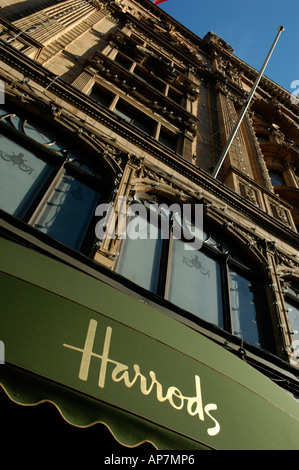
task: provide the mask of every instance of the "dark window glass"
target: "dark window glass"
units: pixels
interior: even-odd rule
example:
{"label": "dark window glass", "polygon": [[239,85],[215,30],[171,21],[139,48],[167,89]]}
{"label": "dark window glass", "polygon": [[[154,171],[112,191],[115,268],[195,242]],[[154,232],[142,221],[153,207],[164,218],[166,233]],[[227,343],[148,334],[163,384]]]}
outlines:
{"label": "dark window glass", "polygon": [[273,186],[285,185],[285,181],[282,172],[275,170],[269,170],[269,175],[271,179],[271,182]]}
{"label": "dark window glass", "polygon": [[177,150],[177,145],[178,137],[174,134],[162,128],[161,128],[158,141],[160,142],[167,147],[172,150],[175,151]]}
{"label": "dark window glass", "polygon": [[120,101],[119,101],[114,111],[116,114],[127,122],[149,135],[153,134],[156,122],[147,116],[136,109]]}
{"label": "dark window glass", "polygon": [[100,104],[104,106],[109,107],[114,97],[113,93],[95,84],[93,87],[91,92],[89,96],[95,101]]}
{"label": "dark window glass", "polygon": [[136,67],[134,71],[134,74],[150,85],[156,89],[161,92],[164,90],[165,86],[165,84],[161,81],[157,79],[153,76],[148,73],[150,72],[147,72],[142,69]]}
{"label": "dark window glass", "polygon": [[175,90],[171,88],[169,88],[168,95],[168,97],[180,105],[184,104],[183,103],[183,95]]}
{"label": "dark window glass", "polygon": [[79,251],[82,244],[100,196],[99,192],[88,186],[71,175],[64,174],[53,190],[41,213],[34,224],[36,228],[67,245]]}
{"label": "dark window glass", "polygon": [[126,69],[129,69],[131,66],[133,62],[129,59],[123,55],[119,53],[118,53],[115,59],[115,62],[121,66]]}
{"label": "dark window glass", "polygon": [[236,269],[230,268],[229,273],[230,302],[232,319],[232,331],[234,335],[247,341],[247,342],[259,347],[261,342],[259,335],[257,318],[256,297],[254,290],[254,282],[247,277],[236,271]]}
{"label": "dark window glass", "polygon": [[267,135],[263,134],[258,134],[256,135],[258,140],[258,141],[262,143],[263,142],[267,142],[269,141],[269,137]]}

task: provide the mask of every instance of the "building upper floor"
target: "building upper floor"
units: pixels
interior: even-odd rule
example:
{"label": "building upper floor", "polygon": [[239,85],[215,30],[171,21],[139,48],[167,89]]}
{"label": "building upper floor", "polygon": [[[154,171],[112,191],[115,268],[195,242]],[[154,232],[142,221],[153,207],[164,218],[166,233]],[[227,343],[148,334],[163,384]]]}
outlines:
{"label": "building upper floor", "polygon": [[[250,66],[234,56],[232,48],[212,32],[200,39],[147,0],[139,1],[122,0],[113,2],[81,0],[53,1],[17,3],[8,1],[1,11],[2,39],[5,44],[31,58],[37,67],[41,66],[84,94],[100,106],[112,112],[128,125],[136,128],[181,158],[210,174],[214,169],[257,74]],[[264,77],[256,93],[252,104],[234,141],[218,178],[230,188],[295,231],[299,223],[298,202],[298,161],[299,155],[298,120],[298,107],[294,101],[294,97],[270,80]]]}
{"label": "building upper floor", "polygon": [[[200,39],[147,0],[99,1],[68,0],[64,1],[26,2],[26,6],[12,2],[2,9],[0,45],[1,51],[1,79],[5,89],[5,101],[0,114],[2,181],[2,206],[6,236],[13,236],[48,254],[88,265],[90,259],[114,273],[143,295],[173,309],[178,318],[195,328],[209,330],[238,345],[248,343],[254,352],[264,350],[297,366],[299,272],[298,249],[298,106],[291,101],[291,95],[267,78],[263,79],[217,179],[212,178],[213,171],[257,74],[255,70],[234,56],[232,48],[212,32]],[[206,224],[202,249],[195,253],[183,252],[185,240],[164,239],[161,232],[144,244],[132,244],[120,236],[98,241],[95,236],[96,208],[102,203],[118,209],[122,197],[128,206],[140,201],[148,215],[156,203],[202,205]],[[136,219],[147,233],[155,225],[143,214]],[[167,218],[173,235],[173,214]]]}

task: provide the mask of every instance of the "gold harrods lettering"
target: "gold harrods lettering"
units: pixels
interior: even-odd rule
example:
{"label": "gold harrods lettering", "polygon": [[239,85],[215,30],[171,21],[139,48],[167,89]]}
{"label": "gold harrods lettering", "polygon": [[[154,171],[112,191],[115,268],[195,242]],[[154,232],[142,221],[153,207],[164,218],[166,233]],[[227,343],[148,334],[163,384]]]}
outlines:
{"label": "gold harrods lettering", "polygon": [[104,388],[105,386],[108,364],[113,364],[114,368],[111,374],[111,378],[115,383],[123,382],[127,388],[133,387],[139,379],[141,393],[146,396],[150,394],[156,386],[156,397],[159,402],[163,402],[168,401],[171,406],[177,410],[182,410],[186,401],[186,410],[190,416],[197,416],[203,422],[206,414],[213,422],[215,426],[207,429],[207,433],[211,436],[216,436],[220,430],[220,425],[216,419],[210,413],[217,410],[217,404],[211,403],[203,406],[201,387],[201,380],[199,376],[195,374],[195,389],[196,393],[194,397],[190,397],[184,396],[178,388],[173,386],[169,387],[165,395],[163,395],[163,388],[161,384],[157,379],[154,371],[149,372],[149,379],[141,373],[139,364],[134,364],[133,369],[134,373],[129,374],[129,366],[111,359],[109,356],[110,345],[112,336],[112,328],[107,326],[104,342],[102,355],[94,353],[93,349],[97,327],[97,321],[91,319],[89,325],[83,349],[67,344],[63,344],[64,347],[74,350],[82,354],[81,362],[78,376],[80,380],[87,381],[90,367],[91,358],[95,357],[101,360],[101,363],[98,384],[99,388]]}

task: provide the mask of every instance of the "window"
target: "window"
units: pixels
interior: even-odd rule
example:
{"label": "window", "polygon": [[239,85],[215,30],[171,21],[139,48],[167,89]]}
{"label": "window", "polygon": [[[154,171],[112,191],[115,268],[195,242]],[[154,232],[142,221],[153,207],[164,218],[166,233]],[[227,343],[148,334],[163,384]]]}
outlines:
{"label": "window", "polygon": [[273,186],[280,186],[285,185],[285,182],[284,177],[282,172],[277,170],[271,170],[273,169],[269,170],[269,175],[271,179],[271,182]]}
{"label": "window", "polygon": [[156,78],[148,72],[143,69],[136,67],[134,70],[134,74],[148,84],[157,90],[161,92],[163,92],[165,88],[165,84],[161,81]]}
{"label": "window", "polygon": [[149,135],[152,135],[156,126],[156,122],[143,113],[132,107],[123,101],[119,100],[114,110],[115,114],[116,114],[127,122],[131,124],[135,127]]}
{"label": "window", "polygon": [[[122,244],[122,249],[117,268],[117,272],[128,278],[137,284],[150,291],[154,292],[158,292],[159,272],[159,266],[162,253],[163,237],[160,229],[156,224],[152,224],[141,215],[138,217],[132,217],[129,221],[126,241]],[[136,257],[136,253],[139,258],[137,261]]]}
{"label": "window", "polygon": [[102,105],[106,107],[109,107],[114,97],[113,93],[106,89],[101,87],[97,84],[95,84],[92,88],[92,89],[89,95],[93,100]]}
{"label": "window", "polygon": [[259,134],[260,133],[256,134],[256,135],[258,142],[262,143],[265,142],[269,142],[269,138],[268,135],[264,134]]}
{"label": "window", "polygon": [[170,149],[176,152],[180,153],[178,147],[178,137],[177,135],[162,127],[161,128],[158,141]]}
{"label": "window", "polygon": [[260,346],[260,336],[258,326],[257,324],[258,296],[256,283],[250,275],[239,270],[239,273],[235,266],[229,266],[233,263],[228,263],[229,275],[229,292],[231,312],[232,332],[234,335],[244,339],[248,342],[257,346]]}
{"label": "window", "polygon": [[20,145],[12,139],[1,134],[0,139],[1,190],[1,208],[10,213],[20,218],[25,216],[31,201],[37,196],[42,188],[44,183],[52,173],[54,169],[54,165],[42,158],[38,158],[34,153],[22,145]]}
{"label": "window", "polygon": [[292,340],[292,344],[291,346],[293,351],[292,358],[294,363],[297,364],[299,363],[299,287],[293,284],[291,284],[285,288],[285,306],[288,317],[291,330]]}
{"label": "window", "polygon": [[[213,324],[224,327],[222,314],[223,306],[221,287],[221,266],[218,260],[211,253],[206,253],[201,250],[195,252],[185,250],[185,243],[181,240],[174,240],[172,244],[171,255],[169,283],[166,296],[171,302]],[[205,295],[208,291],[209,295]]]}
{"label": "window", "polygon": [[17,116],[2,109],[0,116],[0,185],[1,209],[27,222],[50,236],[74,249],[88,252],[92,243],[93,231],[90,226],[96,207],[100,199],[105,194],[106,186],[105,178],[103,179],[76,150],[68,149],[40,126]]}
{"label": "window", "polygon": [[177,103],[177,104],[181,105],[185,104],[183,102],[183,98],[184,98],[183,94],[174,89],[170,87],[168,91],[168,97]]}
{"label": "window", "polygon": [[133,61],[127,58],[127,57],[120,53],[119,52],[114,60],[118,64],[124,68],[128,70],[130,69],[133,63]]}
{"label": "window", "polygon": [[230,249],[226,241],[216,239],[212,232],[205,231],[203,245],[200,250],[187,250],[187,240],[173,237],[171,229],[173,214],[169,215],[170,226],[169,237],[163,231],[163,224],[158,224],[151,222],[151,215],[146,218],[142,215],[136,214],[129,219],[133,222],[133,227],[128,223],[131,231],[122,242],[119,258],[116,267],[118,273],[128,278],[135,283],[164,298],[188,312],[227,331],[245,341],[258,347],[265,347],[265,339],[262,334],[265,319],[260,314],[265,312],[260,280],[256,271]]}
{"label": "window", "polygon": [[79,250],[85,237],[88,228],[98,202],[100,194],[98,190],[93,188],[81,181],[76,177],[65,172],[53,189],[39,216],[35,219],[34,226],[40,230],[74,249]]}

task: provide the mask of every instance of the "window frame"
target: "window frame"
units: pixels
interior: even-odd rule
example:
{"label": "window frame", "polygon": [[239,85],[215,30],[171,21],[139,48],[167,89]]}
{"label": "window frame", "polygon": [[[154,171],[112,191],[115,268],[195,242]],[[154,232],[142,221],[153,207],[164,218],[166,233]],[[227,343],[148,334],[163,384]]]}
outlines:
{"label": "window frame", "polygon": [[285,175],[284,177],[284,172],[282,169],[270,168],[268,171],[272,186],[274,187],[279,186],[285,186],[286,184]]}
{"label": "window frame", "polygon": [[[15,114],[23,123],[23,129],[27,122],[34,127],[36,119],[32,118],[28,122],[26,113],[18,112],[11,112],[9,111],[0,118],[0,133],[25,149],[33,153],[37,159],[41,159],[53,166],[51,173],[46,177],[34,198],[28,205],[28,207],[23,215],[19,217],[3,210],[12,217],[19,219],[38,230],[40,230],[33,225],[42,211],[54,190],[64,176],[62,175],[69,175],[89,187],[98,191],[99,195],[97,204],[107,199],[112,186],[112,179],[108,182],[106,177],[100,177],[100,171],[93,174],[75,163],[80,161],[78,158],[70,158],[69,154],[67,150],[71,151],[71,147],[57,152],[27,135],[23,132],[15,128],[13,123],[9,124],[4,120]],[[79,251],[88,256],[92,256],[94,250],[93,246],[96,239],[94,229],[96,222],[95,214],[92,214],[90,222],[80,244],[80,248],[76,250],[70,246],[68,248]],[[90,164],[95,170],[101,170],[101,166],[98,162],[83,158],[81,162],[86,165]],[[58,141],[64,142],[64,138],[62,133],[58,131],[57,136]],[[59,242],[59,240],[44,233],[44,235]],[[104,170],[105,176],[108,176],[108,172]],[[80,156],[77,151],[75,157]]]}
{"label": "window frame", "polygon": [[[207,243],[214,236],[210,234],[200,250],[207,256],[211,258],[219,264],[220,272],[221,286],[217,286],[221,291],[223,327],[213,323],[210,324],[233,336],[243,343],[246,339],[240,337],[234,334],[233,327],[233,318],[230,295],[229,267],[234,270],[249,281],[254,287],[253,291],[257,330],[260,345],[253,344],[248,342],[247,343],[259,349],[266,349],[271,352],[275,351],[273,332],[272,331],[270,317],[265,319],[261,312],[266,311],[267,300],[263,292],[262,285],[263,278],[254,262],[246,263],[238,257],[232,255],[232,253],[225,248],[229,243],[227,236],[223,236],[223,240],[216,246]],[[169,231],[170,235],[169,239],[162,240],[162,244],[160,260],[156,269],[159,273],[156,291],[150,291],[155,296],[157,296],[164,301],[172,303],[167,296],[169,286],[170,268],[172,249],[173,231],[171,226]],[[186,310],[185,315],[196,322],[206,321],[196,314]],[[118,272],[118,263],[125,240],[121,240],[119,251],[120,254],[114,266],[114,271]],[[217,229],[212,222],[210,227],[211,231]],[[221,252],[217,247],[221,246]]]}
{"label": "window frame", "polygon": [[[131,125],[136,129],[148,136],[153,136],[158,123],[157,121],[129,103],[121,98],[119,98],[116,103],[113,110],[114,114],[125,122]],[[150,123],[147,130],[145,130],[146,125],[143,127],[141,127],[134,122],[141,122],[143,118],[144,122]],[[118,109],[120,106],[125,112]],[[141,119],[139,121],[136,117]]]}
{"label": "window frame", "polygon": [[[107,87],[102,86],[102,84],[97,81],[95,81],[92,86],[88,93],[88,96],[96,103],[108,109],[110,109],[111,106],[115,98],[115,93],[107,88]],[[102,94],[104,97],[105,95],[110,97],[106,101],[106,99],[102,100],[101,98]]]}

